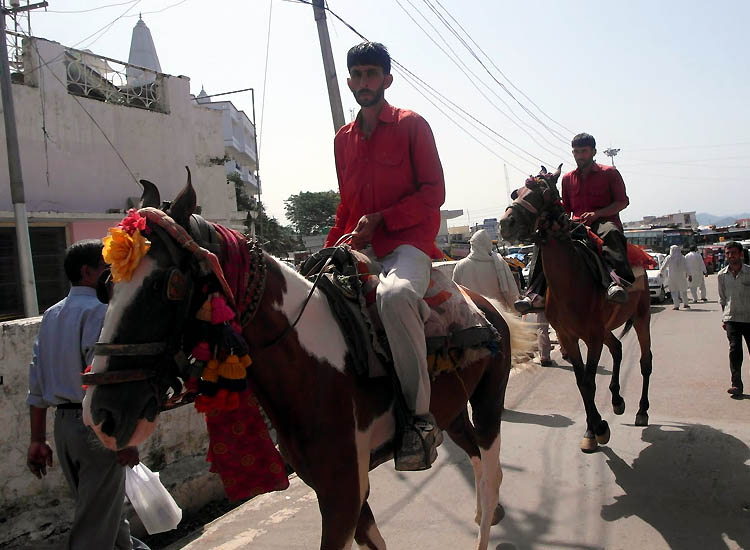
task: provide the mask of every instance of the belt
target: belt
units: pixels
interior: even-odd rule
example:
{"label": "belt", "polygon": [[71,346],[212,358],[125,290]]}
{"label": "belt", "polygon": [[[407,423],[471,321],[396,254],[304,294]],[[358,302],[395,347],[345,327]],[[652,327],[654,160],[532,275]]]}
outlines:
{"label": "belt", "polygon": [[82,409],[82,404],[80,403],[62,403],[56,406],[57,409],[68,410],[78,410]]}

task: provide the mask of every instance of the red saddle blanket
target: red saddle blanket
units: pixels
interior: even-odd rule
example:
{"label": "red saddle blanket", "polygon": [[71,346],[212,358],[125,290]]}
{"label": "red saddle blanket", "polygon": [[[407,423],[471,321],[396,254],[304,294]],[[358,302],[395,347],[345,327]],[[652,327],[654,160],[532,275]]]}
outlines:
{"label": "red saddle blanket", "polygon": [[[627,246],[627,254],[628,260],[632,268],[640,267],[644,269],[653,269],[659,266],[654,259],[654,258],[638,246],[628,243]],[[601,256],[603,243],[601,238],[589,229],[588,232],[589,239],[596,244],[598,252]]]}

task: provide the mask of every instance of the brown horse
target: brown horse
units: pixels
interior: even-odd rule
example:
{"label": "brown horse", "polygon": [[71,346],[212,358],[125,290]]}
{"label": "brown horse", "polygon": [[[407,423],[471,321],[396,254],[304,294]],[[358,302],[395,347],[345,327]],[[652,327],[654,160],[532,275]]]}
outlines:
{"label": "brown horse", "polygon": [[[367,500],[369,489],[368,470],[385,460],[382,455],[374,458],[373,451],[387,449],[395,433],[393,388],[389,378],[369,378],[354,374],[352,355],[324,296],[316,288],[296,325],[292,325],[312,287],[310,282],[275,258],[261,253],[252,260],[265,266],[265,285],[258,297],[254,317],[242,329],[254,363],[248,370],[248,381],[276,429],[284,458],[317,494],[322,520],[321,549],[349,549],[353,539],[367,549],[385,549]],[[437,376],[432,385],[432,411],[439,425],[469,455],[474,469],[477,494],[476,520],[480,526],[476,548],[484,550],[488,545],[490,526],[501,519],[503,511],[499,503],[499,487],[503,476],[499,460],[501,415],[511,364],[511,331],[509,324],[485,298],[469,292],[469,297],[498,331],[500,352],[477,359],[459,371]],[[138,264],[130,281],[115,283],[98,347],[101,352],[131,344],[129,353],[138,355],[96,354],[91,373],[160,372],[173,362],[166,354],[156,355],[165,342],[174,342],[185,316],[195,312],[199,304],[172,302],[163,298],[167,278],[178,268],[193,287],[198,263],[193,254],[178,245],[166,232],[155,229],[149,219],[151,248]],[[124,383],[89,386],[84,401],[84,419],[108,448],[141,444],[152,432],[168,385],[130,378]],[[190,232],[190,220],[195,221],[196,194],[189,182],[167,211],[169,221]],[[157,206],[160,200],[153,196],[142,199],[143,206]],[[187,289],[185,301],[200,290]],[[468,415],[467,402],[472,404],[472,419]]]}
{"label": "brown horse", "polygon": [[[577,384],[583,399],[587,421],[587,427],[580,449],[585,452],[595,451],[597,446],[608,442],[610,435],[608,424],[601,416],[595,405],[595,376],[603,345],[608,347],[613,358],[613,370],[610,386],[614,413],[619,415],[624,413],[625,403],[620,394],[619,378],[623,347],[612,331],[627,322],[623,335],[633,324],[640,344],[641,354],[640,364],[643,381],[642,393],[635,422],[639,426],[646,426],[648,422],[648,396],[649,378],[652,371],[652,354],[650,348],[650,296],[643,269],[633,269],[637,279],[629,290],[627,302],[619,306],[606,300],[604,288],[595,278],[581,254],[576,252],[570,233],[571,222],[562,207],[556,184],[562,164],[555,173],[548,173],[544,166],[538,177],[527,180],[525,187],[521,188],[515,201],[506,211],[500,222],[502,238],[511,241],[537,241],[541,248],[543,269],[547,282],[545,313],[550,324],[555,328],[560,342],[568,353],[574,369]],[[586,343],[588,353],[585,365],[582,360],[579,345],[580,339]]]}

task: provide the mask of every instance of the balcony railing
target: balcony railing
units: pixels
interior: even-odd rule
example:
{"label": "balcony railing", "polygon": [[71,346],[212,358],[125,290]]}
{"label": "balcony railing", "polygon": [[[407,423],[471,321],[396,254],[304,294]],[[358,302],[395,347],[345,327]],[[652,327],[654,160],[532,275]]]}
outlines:
{"label": "balcony railing", "polygon": [[158,72],[87,52],[68,48],[63,59],[66,69],[68,93],[109,103],[150,110],[164,113],[168,112],[164,96],[164,75]]}

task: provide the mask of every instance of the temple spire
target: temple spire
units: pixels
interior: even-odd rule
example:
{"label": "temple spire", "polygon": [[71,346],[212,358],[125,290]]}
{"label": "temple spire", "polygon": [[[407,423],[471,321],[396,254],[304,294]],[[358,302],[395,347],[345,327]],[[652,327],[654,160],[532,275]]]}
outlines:
{"label": "temple spire", "polygon": [[[156,72],[161,72],[161,68],[150,30],[142,19],[139,13],[139,19],[133,29],[128,63],[134,65],[150,69]],[[126,72],[129,85],[136,85],[154,81],[154,75],[149,73],[144,74],[144,72],[129,66]]]}

